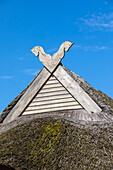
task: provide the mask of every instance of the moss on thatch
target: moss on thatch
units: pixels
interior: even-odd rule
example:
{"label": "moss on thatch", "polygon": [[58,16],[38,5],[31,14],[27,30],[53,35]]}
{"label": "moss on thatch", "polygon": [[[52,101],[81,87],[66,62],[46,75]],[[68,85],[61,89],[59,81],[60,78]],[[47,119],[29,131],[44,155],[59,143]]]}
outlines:
{"label": "moss on thatch", "polygon": [[112,169],[112,161],[113,147],[112,143],[113,139],[113,130],[112,125],[108,124],[100,125],[95,124],[89,126],[76,124],[73,125],[63,120],[46,118],[44,119],[38,119],[22,125],[20,125],[4,133],[0,137],[0,164],[8,164],[12,167],[16,169],[24,170],[31,169],[35,170],[41,169],[45,169],[49,170],[52,169],[56,170],[61,169],[101,169],[105,169],[109,170]]}

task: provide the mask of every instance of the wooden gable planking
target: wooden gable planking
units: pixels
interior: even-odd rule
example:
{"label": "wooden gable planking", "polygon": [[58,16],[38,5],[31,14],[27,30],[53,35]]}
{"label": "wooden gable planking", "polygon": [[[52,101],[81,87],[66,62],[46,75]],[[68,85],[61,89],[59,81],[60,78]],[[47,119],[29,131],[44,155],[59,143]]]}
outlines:
{"label": "wooden gable planking", "polygon": [[51,75],[49,71],[44,67],[41,71],[37,78],[36,78],[30,86],[25,93],[20,99],[10,112],[4,120],[3,122],[6,123],[11,121],[15,119],[22,114],[23,111],[31,101],[33,98],[41,88],[50,76]]}
{"label": "wooden gable planking", "polygon": [[83,107],[84,108],[90,113],[98,113],[102,111],[102,110],[91,98],[79,85],[69,74],[65,71],[61,65],[59,65],[55,72],[53,74],[65,87],[73,96]]}
{"label": "wooden gable planking", "polygon": [[87,110],[90,113],[98,113],[102,111],[102,110],[91,98],[79,85],[63,68],[60,63],[62,58],[64,57],[65,51],[68,51],[70,47],[71,47],[73,43],[69,41],[66,41],[60,46],[59,51],[52,56],[49,56],[51,55],[45,53],[42,47],[38,46],[34,47],[31,51],[37,56],[39,55],[40,60],[44,65],[45,66],[40,73],[33,82],[24,94],[16,104],[4,120],[3,122],[6,123],[11,121],[17,118],[18,116],[23,115],[30,114],[39,113],[69,109],[79,109],[83,108]]}
{"label": "wooden gable planking", "polygon": [[[97,113],[101,112],[101,109],[89,96],[79,85],[63,68],[61,65],[59,65],[56,70],[53,74],[55,78],[52,77],[51,76],[51,73],[44,67],[38,76],[25,93],[20,99],[4,120],[4,123],[9,122],[15,119],[23,113],[23,115],[27,114],[31,114],[47,112],[54,111],[72,109],[81,109],[82,107],[88,111],[89,113],[94,112],[92,113]],[[67,102],[69,103],[71,99],[68,99],[69,95],[70,96],[76,100],[78,101],[79,105],[74,105],[73,103],[69,104],[59,105],[54,104],[54,107],[42,109],[43,108],[36,109],[35,108],[33,112],[33,109],[27,111],[26,109],[33,99],[34,104],[36,102],[34,101],[42,102],[41,99],[43,99],[43,103],[39,104],[38,106],[42,104],[43,106],[44,101],[48,102],[49,103],[48,106],[53,105],[54,100],[59,100],[63,97],[62,103],[65,103],[64,100],[67,99],[69,100]],[[41,112],[39,111],[44,110]],[[49,79],[50,77],[52,78],[50,79]],[[38,95],[38,96],[35,95],[39,94]],[[50,91],[47,90],[49,89]],[[41,90],[42,88],[42,92]],[[35,100],[34,98],[35,96]]]}
{"label": "wooden gable planking", "polygon": [[46,83],[39,93],[36,96],[23,113],[22,115],[33,114],[46,112],[55,111],[71,109],[81,109],[82,107],[72,96],[62,85],[54,76],[51,76],[49,80]]}

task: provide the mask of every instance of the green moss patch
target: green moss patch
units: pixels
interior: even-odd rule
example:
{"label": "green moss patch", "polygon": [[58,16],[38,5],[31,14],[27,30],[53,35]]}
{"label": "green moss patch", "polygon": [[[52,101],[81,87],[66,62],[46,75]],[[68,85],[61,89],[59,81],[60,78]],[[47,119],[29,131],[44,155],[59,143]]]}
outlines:
{"label": "green moss patch", "polygon": [[13,129],[6,132],[0,136],[0,164],[4,164],[6,163],[12,167],[16,169],[24,170],[33,169],[33,170],[44,169],[50,170],[51,169],[57,170],[58,169],[99,169],[112,169],[112,161],[113,147],[112,143],[113,139],[113,129],[111,125],[105,125],[103,128],[99,125],[93,125],[89,128],[86,128],[85,125],[79,126],[77,124],[74,126],[69,124],[62,120],[56,120],[50,119],[44,118],[46,119],[39,119],[19,126]]}

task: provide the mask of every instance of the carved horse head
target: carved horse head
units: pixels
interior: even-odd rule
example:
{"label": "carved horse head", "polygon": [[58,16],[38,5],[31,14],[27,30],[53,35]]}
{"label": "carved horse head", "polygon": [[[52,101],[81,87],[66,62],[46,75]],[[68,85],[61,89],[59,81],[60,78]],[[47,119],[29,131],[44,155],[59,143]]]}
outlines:
{"label": "carved horse head", "polygon": [[52,72],[61,61],[61,60],[64,56],[65,55],[65,51],[68,51],[73,44],[73,43],[69,41],[65,41],[60,47],[58,51],[59,52],[54,53],[52,56],[48,54],[45,53],[43,48],[39,46],[35,46],[31,51],[37,56],[39,56],[39,59],[50,72]]}

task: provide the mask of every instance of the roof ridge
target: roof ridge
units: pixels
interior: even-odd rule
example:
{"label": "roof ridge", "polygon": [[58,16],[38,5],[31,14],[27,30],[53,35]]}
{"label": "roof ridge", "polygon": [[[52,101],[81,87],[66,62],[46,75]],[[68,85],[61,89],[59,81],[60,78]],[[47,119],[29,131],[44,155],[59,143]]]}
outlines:
{"label": "roof ridge", "polygon": [[[97,103],[103,110],[104,111],[110,113],[112,113],[113,115],[113,99],[112,99],[108,96],[99,90],[94,89],[94,88],[81,77],[75,73],[71,71],[64,66],[62,66],[67,73],[79,84],[81,88],[83,88],[84,91]],[[41,70],[35,77],[22,92],[10,103],[8,105],[3,111],[1,115],[0,116],[0,123],[2,123],[6,117],[16,104],[24,94],[26,91],[28,89],[38,76],[40,74],[44,67]]]}

